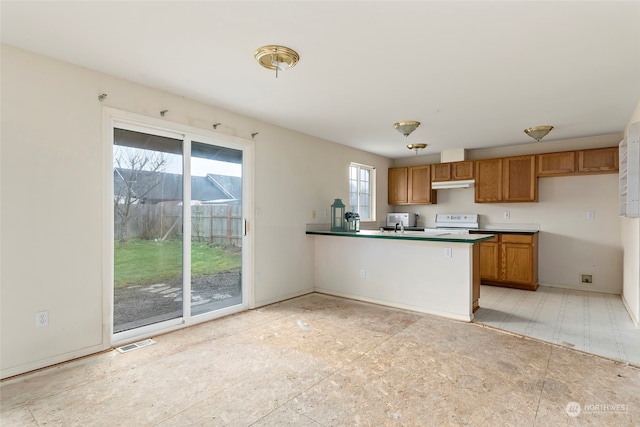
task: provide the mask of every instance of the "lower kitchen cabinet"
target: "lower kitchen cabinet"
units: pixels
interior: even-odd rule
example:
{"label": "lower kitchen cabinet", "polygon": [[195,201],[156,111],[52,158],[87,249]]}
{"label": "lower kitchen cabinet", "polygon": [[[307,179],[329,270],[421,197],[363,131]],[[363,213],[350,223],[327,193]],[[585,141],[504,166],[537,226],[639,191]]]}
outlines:
{"label": "lower kitchen cabinet", "polygon": [[481,283],[485,284],[530,290],[536,290],[538,286],[537,271],[537,261],[538,233],[519,234],[510,232],[511,233],[496,233],[494,238],[480,243],[480,273]]}

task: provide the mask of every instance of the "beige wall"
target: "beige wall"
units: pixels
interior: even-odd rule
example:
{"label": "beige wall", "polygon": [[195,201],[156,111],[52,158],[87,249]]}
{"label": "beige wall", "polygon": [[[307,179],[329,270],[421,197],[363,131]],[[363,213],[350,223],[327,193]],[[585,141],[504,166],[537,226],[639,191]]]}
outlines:
{"label": "beige wall", "polygon": [[[214,122],[221,122],[221,133],[250,139],[253,132],[259,132],[255,139],[255,206],[260,215],[255,217],[255,272],[261,275],[259,283],[250,277],[253,305],[257,306],[312,291],[314,287],[313,240],[304,234],[307,222],[326,222],[323,216],[335,197],[348,197],[347,164],[353,161],[375,166],[379,174],[378,198],[382,201],[378,215],[386,213],[386,171],[391,162],[387,159],[257,121],[107,75],[3,45],[2,50],[2,115],[0,171],[2,218],[0,223],[1,243],[0,289],[1,375],[5,377],[108,348],[110,344],[104,333],[111,321],[103,307],[111,285],[103,282],[104,254],[111,244],[104,235],[104,222],[110,206],[105,188],[111,174],[105,163],[105,149],[102,130],[102,109],[107,106],[160,119],[159,112],[168,108],[167,121],[209,130]],[[45,328],[35,328],[35,312],[49,310],[50,326]],[[109,94],[104,103],[97,101],[100,93]],[[314,209],[318,214],[314,220],[310,215]]]}
{"label": "beige wall", "polygon": [[[640,218],[628,218],[624,217],[622,220],[622,232],[621,236],[624,249],[624,268],[623,299],[628,310],[636,325],[640,327]],[[633,123],[640,121],[640,101],[629,121],[627,128]]]}
{"label": "beige wall", "polygon": [[[438,190],[438,204],[408,208],[390,207],[394,211],[419,212],[425,225],[433,227],[436,213],[477,213],[481,215],[481,226],[488,224],[532,224],[540,226],[539,251],[539,283],[545,285],[618,294],[622,293],[622,260],[621,223],[618,213],[618,175],[614,174],[539,178],[539,203],[514,203],[478,204],[474,202],[474,189]],[[622,135],[608,135],[580,139],[514,146],[498,149],[475,150],[468,152],[468,158],[473,159],[587,148],[614,146],[620,142]],[[426,156],[421,160],[419,156],[396,160],[393,166],[431,163],[433,156]],[[579,279],[581,273],[593,274],[593,285],[582,285]],[[595,211],[594,220],[587,219],[586,211]],[[502,218],[505,211],[510,211],[510,219]]]}

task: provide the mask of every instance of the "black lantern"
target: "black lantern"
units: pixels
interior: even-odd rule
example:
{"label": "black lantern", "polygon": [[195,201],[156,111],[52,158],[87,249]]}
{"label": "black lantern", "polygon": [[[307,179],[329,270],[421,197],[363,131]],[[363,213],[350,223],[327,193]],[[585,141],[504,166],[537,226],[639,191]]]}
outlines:
{"label": "black lantern", "polygon": [[337,198],[331,206],[331,211],[332,215],[331,220],[331,231],[336,231],[340,232],[345,231],[345,206],[341,199]]}

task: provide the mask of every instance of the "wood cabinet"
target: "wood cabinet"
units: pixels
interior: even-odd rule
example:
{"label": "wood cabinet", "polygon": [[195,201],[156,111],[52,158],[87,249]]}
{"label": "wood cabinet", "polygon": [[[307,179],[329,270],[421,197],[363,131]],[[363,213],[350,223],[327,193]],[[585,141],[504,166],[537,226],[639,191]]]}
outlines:
{"label": "wood cabinet", "polygon": [[399,167],[397,168],[389,168],[388,173],[388,204],[393,205],[408,204],[408,167]]}
{"label": "wood cabinet", "polygon": [[423,165],[421,166],[416,166],[392,168],[388,169],[388,205],[431,204],[436,203],[436,192],[431,187],[431,165]]}
{"label": "wood cabinet", "polygon": [[619,152],[618,147],[609,147],[600,149],[582,150],[578,152],[578,173],[610,173],[617,172],[619,168],[618,161],[618,156]]}
{"label": "wood cabinet", "polygon": [[538,155],[537,162],[537,174],[539,177],[546,176],[561,176],[574,174],[576,170],[576,161],[577,157],[575,151],[566,151],[568,152],[548,153]]}
{"label": "wood cabinet", "polygon": [[475,203],[522,202],[536,202],[538,198],[538,189],[534,155],[527,156],[515,156],[495,159],[477,160],[475,166]]}
{"label": "wood cabinet", "polygon": [[537,258],[538,234],[495,233],[494,238],[480,243],[480,276],[482,284],[501,286],[530,290],[534,290],[538,288],[537,269]]}
{"label": "wood cabinet", "polygon": [[431,165],[432,169],[432,181],[437,182],[461,180],[469,180],[474,178],[474,161],[462,161],[460,162],[455,162],[435,164]]}
{"label": "wood cabinet", "polygon": [[542,177],[579,175],[607,173],[615,173],[619,170],[618,160],[619,152],[618,147],[610,147],[605,148],[549,153],[541,154],[537,155],[537,176]]}

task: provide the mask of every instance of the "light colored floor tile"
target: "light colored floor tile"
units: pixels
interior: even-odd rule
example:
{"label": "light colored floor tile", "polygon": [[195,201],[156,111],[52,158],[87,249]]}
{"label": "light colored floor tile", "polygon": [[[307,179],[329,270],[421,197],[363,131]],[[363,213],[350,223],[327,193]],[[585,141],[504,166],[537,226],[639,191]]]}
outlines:
{"label": "light colored floor tile", "polygon": [[640,329],[635,328],[619,296],[599,293],[587,292],[540,286],[536,292],[482,285],[481,290],[480,309],[476,312],[475,321],[482,324],[531,337],[563,346],[591,353],[640,366]]}

